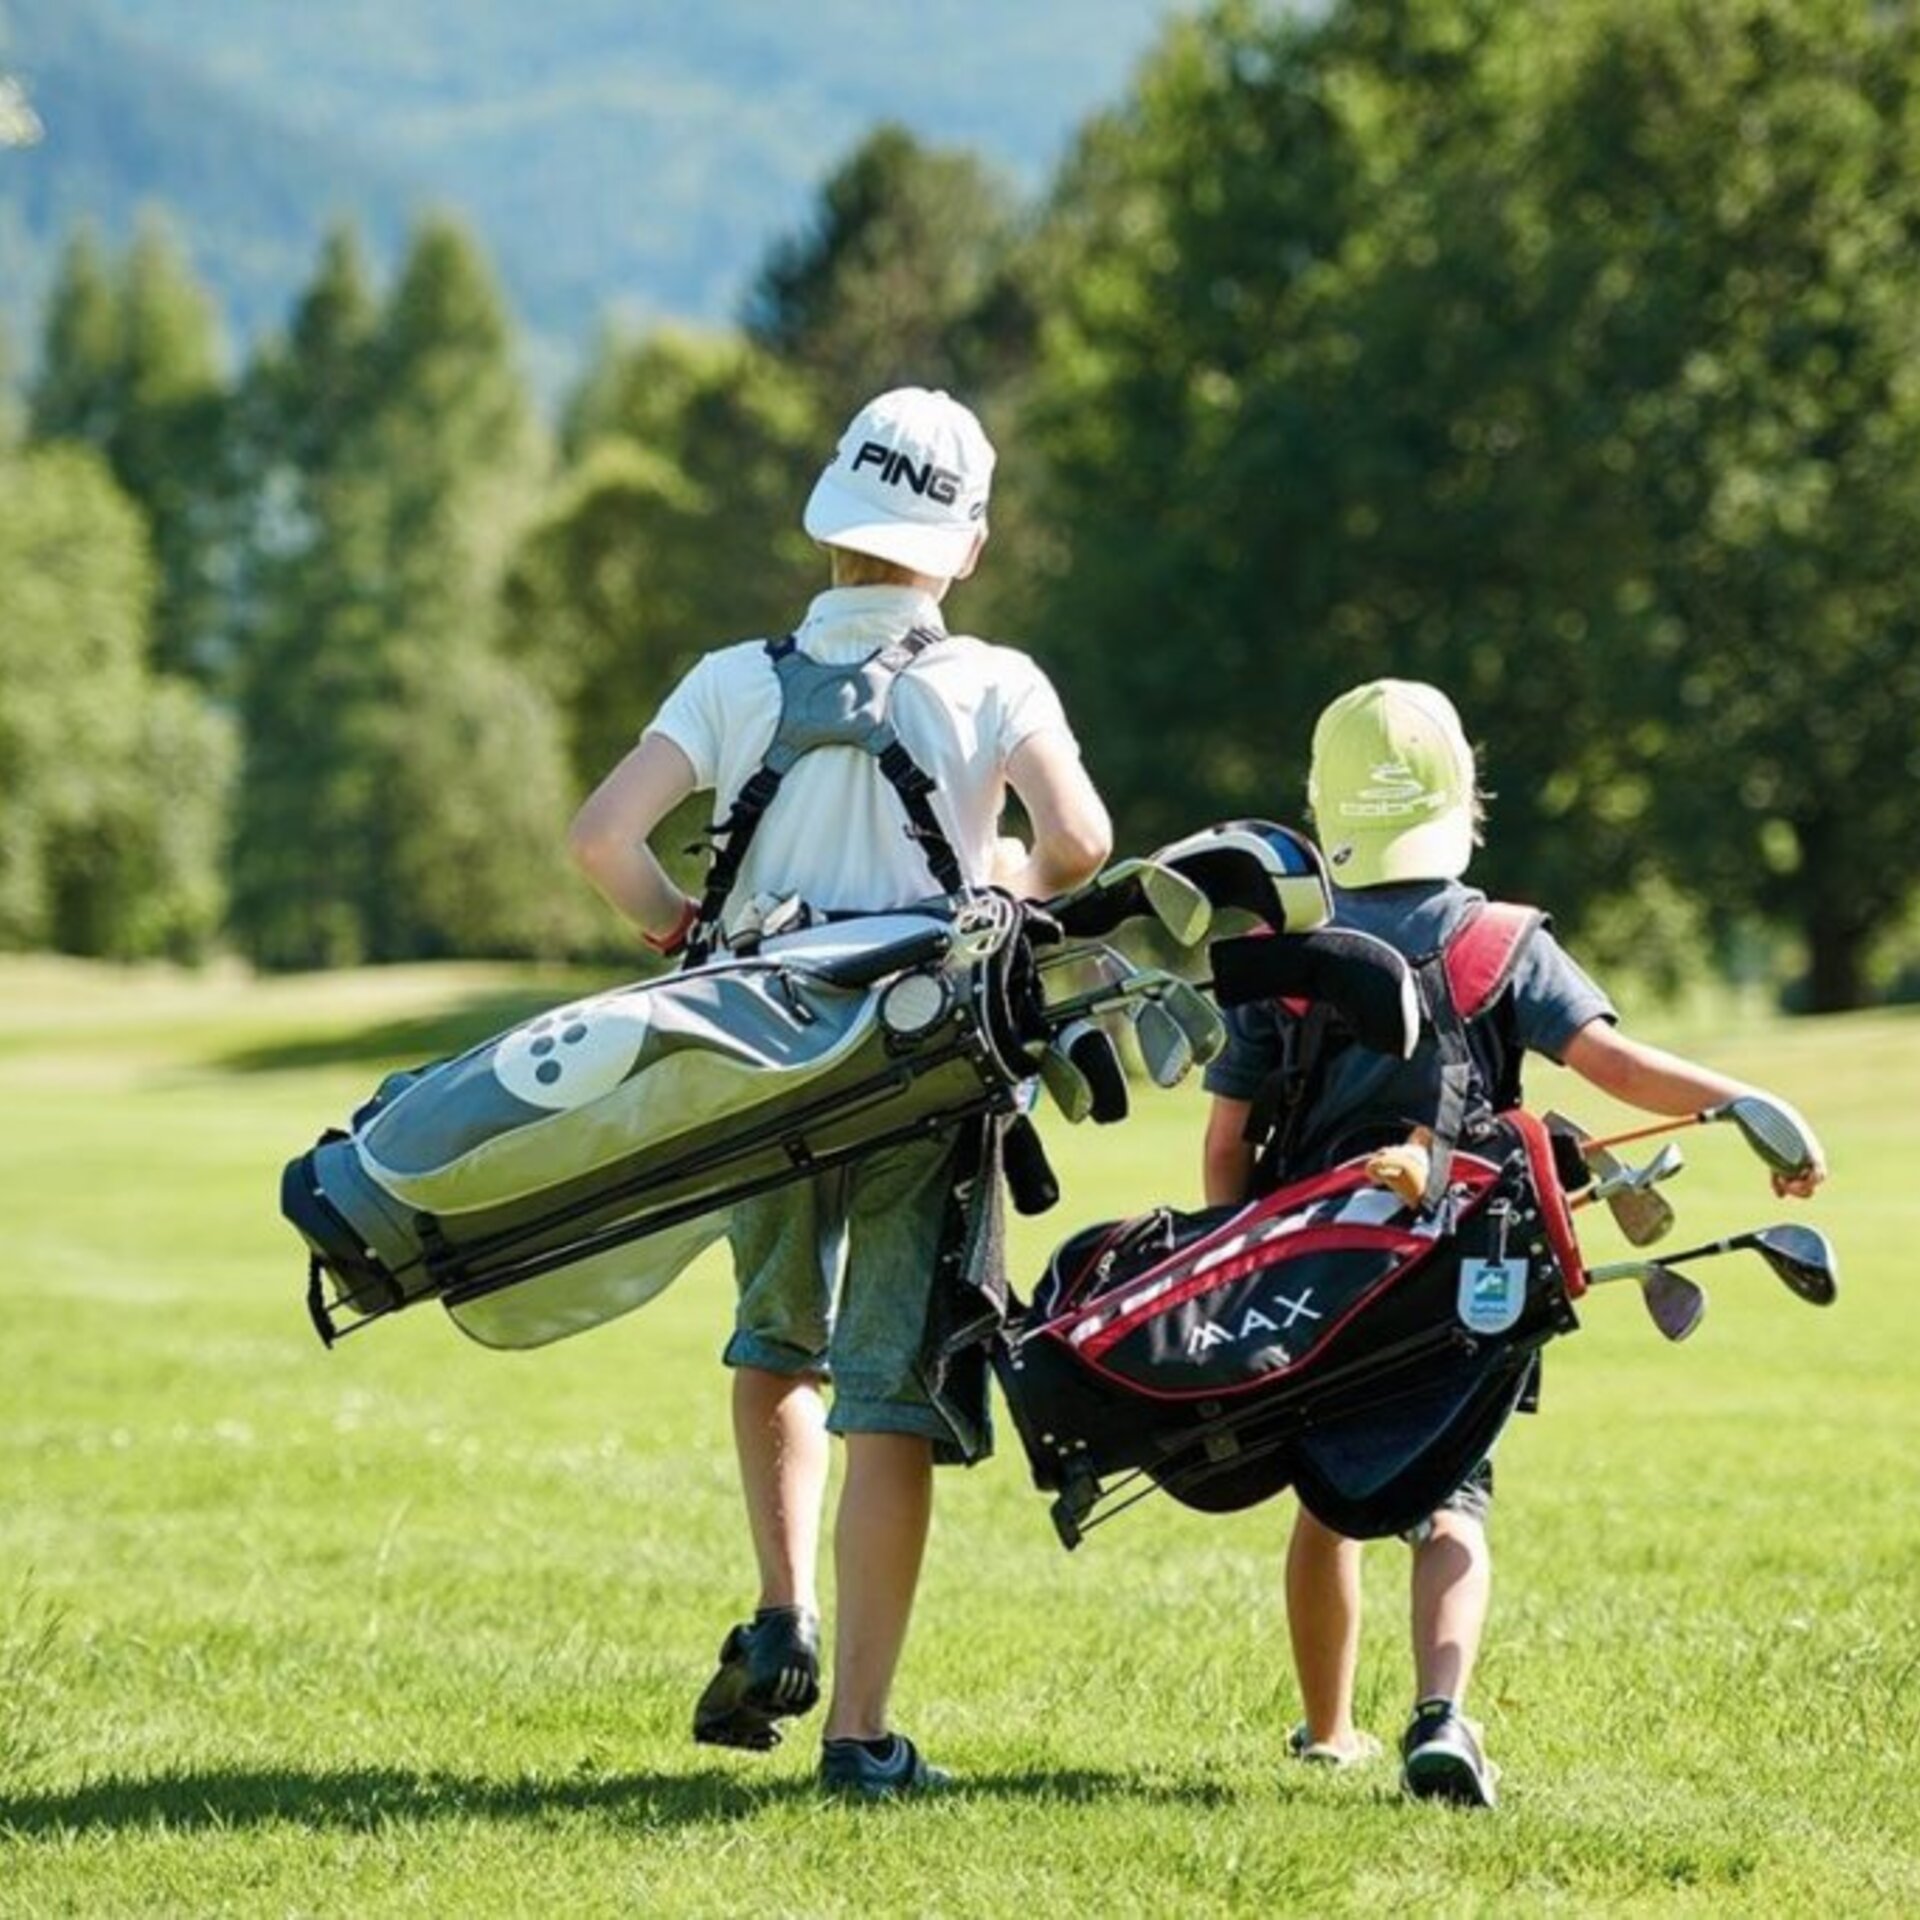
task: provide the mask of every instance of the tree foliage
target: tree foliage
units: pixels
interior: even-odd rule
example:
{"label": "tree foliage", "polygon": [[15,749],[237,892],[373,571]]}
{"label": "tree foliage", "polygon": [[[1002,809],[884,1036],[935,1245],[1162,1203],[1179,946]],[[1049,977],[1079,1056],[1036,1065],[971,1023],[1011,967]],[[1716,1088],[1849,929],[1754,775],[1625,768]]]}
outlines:
{"label": "tree foliage", "polygon": [[119,958],[196,957],[216,935],[223,914],[225,811],[233,759],[231,731],[188,687],[149,668],[147,618],[154,574],[140,518],[91,452],[63,446],[0,459],[0,944]]}
{"label": "tree foliage", "polygon": [[842,420],[874,393],[903,384],[962,389],[974,387],[1024,336],[1028,320],[1006,268],[1017,231],[1011,195],[969,152],[928,148],[898,125],[884,125],[865,139],[825,182],[809,222],[770,251],[745,304],[747,332],[765,351],[810,379],[828,416]]}
{"label": "tree foliage", "polygon": [[145,514],[160,571],[155,609],[155,655],[161,668],[212,679],[220,666],[219,608],[215,582],[224,491],[225,409],[217,318],[208,296],[165,226],[148,218],[117,267],[109,262],[89,227],[79,228],[64,255],[49,305],[30,414],[36,440],[76,440],[95,447]]}
{"label": "tree foliage", "polygon": [[244,409],[254,510],[245,575],[250,610],[239,689],[248,748],[236,853],[236,921],[249,950],[271,965],[316,965],[473,951],[544,951],[565,943],[568,910],[558,856],[569,794],[555,720],[539,691],[498,655],[495,608],[500,571],[544,478],[545,453],[514,366],[504,312],[470,241],[445,222],[423,226],[387,302],[375,311],[351,240],[335,236],[295,317],[291,348],[263,359]]}
{"label": "tree foliage", "polygon": [[1492,0],[1347,0],[1311,22],[1229,3],[1174,34],[1126,109],[1090,130],[1062,182],[1050,223],[1046,366],[1031,413],[1061,546],[1033,607],[1069,647],[1071,687],[1136,832],[1242,807],[1296,805],[1312,712],[1343,683],[1388,671],[1441,681],[1487,741],[1496,804],[1487,878],[1581,916],[1668,875],[1700,890],[1721,923],[1759,909],[1790,917],[1807,935],[1819,1004],[1853,1000],[1865,941],[1914,891],[1897,800],[1876,773],[1916,765],[1915,645],[1892,557],[1917,543],[1912,375],[1920,189],[1912,173],[1914,30],[1906,15],[1820,0],[1591,0],[1549,8]]}

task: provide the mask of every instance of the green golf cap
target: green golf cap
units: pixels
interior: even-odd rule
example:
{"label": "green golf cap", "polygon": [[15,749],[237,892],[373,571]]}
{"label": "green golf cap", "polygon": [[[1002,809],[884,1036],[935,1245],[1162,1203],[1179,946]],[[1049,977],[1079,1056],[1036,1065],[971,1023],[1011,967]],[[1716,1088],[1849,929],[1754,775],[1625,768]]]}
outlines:
{"label": "green golf cap", "polygon": [[1475,840],[1475,764],[1457,713],[1445,694],[1425,683],[1381,679],[1355,687],[1333,701],[1320,715],[1313,738],[1308,800],[1337,886],[1360,890],[1401,881],[1456,878],[1466,870]]}

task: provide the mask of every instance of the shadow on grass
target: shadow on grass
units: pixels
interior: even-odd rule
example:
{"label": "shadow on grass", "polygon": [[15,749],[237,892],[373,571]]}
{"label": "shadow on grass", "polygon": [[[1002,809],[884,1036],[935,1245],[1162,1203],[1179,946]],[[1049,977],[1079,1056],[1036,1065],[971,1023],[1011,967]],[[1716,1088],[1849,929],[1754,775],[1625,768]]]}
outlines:
{"label": "shadow on grass", "polygon": [[155,1828],[185,1831],[288,1824],[320,1830],[368,1831],[395,1823],[485,1819],[507,1823],[573,1812],[618,1814],[642,1824],[680,1826],[735,1819],[811,1791],[810,1782],[788,1778],[751,1782],[714,1770],[686,1775],[619,1774],[499,1779],[378,1767],[330,1770],[213,1768],[145,1776],[109,1776],[68,1791],[0,1794],[0,1834],[27,1837],[69,1832]]}
{"label": "shadow on grass", "polygon": [[[194,1831],[288,1824],[320,1831],[371,1831],[393,1824],[451,1820],[536,1821],[567,1813],[603,1814],[645,1827],[682,1827],[739,1820],[776,1806],[816,1798],[811,1776],[750,1779],[714,1769],[688,1774],[630,1774],[502,1780],[386,1767],[330,1770],[209,1768],[148,1776],[109,1776],[69,1790],[40,1793],[0,1792],[0,1836],[20,1839],[103,1831]],[[1233,1796],[1210,1781],[1150,1781],[1134,1775],[1083,1769],[966,1775],[957,1784],[955,1799],[1013,1799],[1088,1804],[1117,1798],[1218,1807]]]}
{"label": "shadow on grass", "polygon": [[542,1012],[613,984],[562,979],[470,995],[438,1012],[234,1050],[217,1056],[212,1065],[238,1073],[294,1070],[353,1064],[415,1066],[457,1054]]}

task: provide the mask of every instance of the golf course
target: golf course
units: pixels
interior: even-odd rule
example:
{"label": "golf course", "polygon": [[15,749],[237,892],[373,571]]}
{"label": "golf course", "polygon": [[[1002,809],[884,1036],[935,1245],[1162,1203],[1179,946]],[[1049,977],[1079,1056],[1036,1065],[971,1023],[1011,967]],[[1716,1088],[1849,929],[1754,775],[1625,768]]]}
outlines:
{"label": "golf course", "polygon": [[[325,1352],[306,1323],[302,1250],[276,1213],[279,1166],[359,1102],[386,1068],[435,1056],[595,982],[587,975],[459,965],[273,979],[13,959],[0,970],[0,1145],[7,1234],[0,1280],[0,1912],[57,1913],[1214,1914],[1287,1911],[1893,1913],[1920,1908],[1920,1360],[1910,1264],[1920,1225],[1910,1101],[1920,1078],[1920,1016],[1907,1012],[1647,1030],[1796,1099],[1824,1134],[1835,1177],[1811,1207],[1778,1202],[1731,1128],[1682,1135],[1689,1169],[1668,1187],[1688,1241],[1788,1217],[1825,1226],[1843,1263],[1839,1304],[1810,1312],[1749,1255],[1700,1268],[1712,1309],[1685,1347],[1659,1341],[1627,1285],[1589,1297],[1583,1331],[1550,1352],[1541,1416],[1516,1422],[1501,1445],[1494,1627],[1473,1700],[1503,1774],[1501,1809],[1481,1818],[1401,1801],[1391,1765],[1328,1775],[1282,1759],[1293,1703],[1277,1585],[1291,1502],[1217,1519],[1151,1501],[1064,1555],[1009,1434],[989,1465],[942,1477],[930,1563],[898,1696],[901,1721],[963,1784],[940,1801],[872,1809],[817,1798],[813,1721],[765,1758],[694,1747],[688,1713],[724,1630],[752,1601],[717,1355],[731,1305],[724,1265],[709,1260],[644,1313],[533,1355],[484,1352],[427,1306]],[[1140,1088],[1126,1126],[1070,1129],[1042,1111],[1065,1196],[1052,1217],[1015,1223],[1017,1274],[1083,1221],[1196,1196],[1201,1094]],[[1407,1708],[1402,1549],[1370,1551],[1363,1718],[1391,1737]],[[1547,1072],[1529,1092],[1597,1124],[1617,1117]],[[1592,1259],[1623,1249],[1604,1216],[1586,1229]]]}

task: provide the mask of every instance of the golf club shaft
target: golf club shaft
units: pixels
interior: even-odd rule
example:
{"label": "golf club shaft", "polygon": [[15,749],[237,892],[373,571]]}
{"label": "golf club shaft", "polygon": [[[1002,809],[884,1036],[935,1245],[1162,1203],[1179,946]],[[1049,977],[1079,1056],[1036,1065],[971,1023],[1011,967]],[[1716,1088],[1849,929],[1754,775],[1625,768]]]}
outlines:
{"label": "golf club shaft", "polygon": [[1609,1149],[1704,1123],[1714,1109],[1705,1109],[1700,1111],[1596,1139],[1590,1139],[1581,1144],[1586,1147]]}

